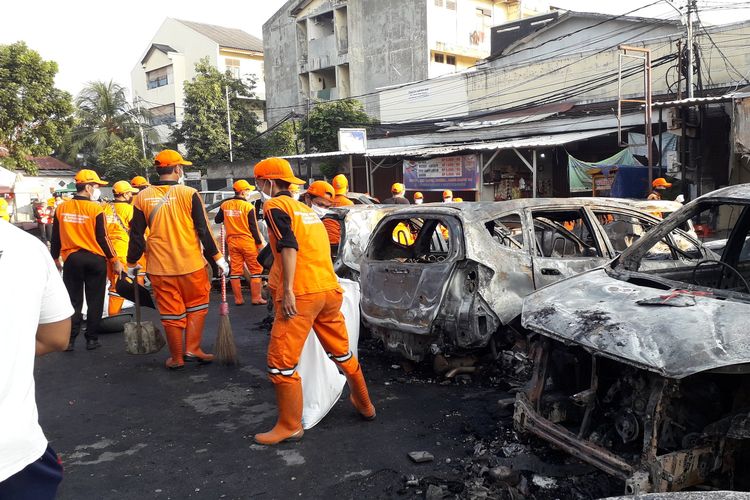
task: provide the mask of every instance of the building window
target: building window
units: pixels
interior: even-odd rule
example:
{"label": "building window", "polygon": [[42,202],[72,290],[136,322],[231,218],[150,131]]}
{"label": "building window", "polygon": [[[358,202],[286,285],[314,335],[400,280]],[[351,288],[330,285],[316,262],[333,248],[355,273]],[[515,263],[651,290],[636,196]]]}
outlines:
{"label": "building window", "polygon": [[456,57],[452,55],[447,55],[446,58],[446,64],[455,66],[456,64]]}
{"label": "building window", "polygon": [[444,54],[440,53],[435,53],[434,56],[434,61],[437,63],[443,63],[445,62],[445,58]]}
{"label": "building window", "polygon": [[434,3],[436,7],[443,7],[444,5],[444,0],[434,0]]}
{"label": "building window", "polygon": [[175,104],[169,104],[165,105],[152,108],[151,107],[149,111],[151,116],[151,124],[155,126],[160,125],[170,124],[176,122],[175,109]]}
{"label": "building window", "polygon": [[240,60],[232,58],[225,58],[225,65],[226,69],[234,79],[240,79]]}
{"label": "building window", "polygon": [[173,78],[172,65],[150,71],[146,73],[147,77],[147,88],[152,89],[168,85],[168,84],[172,83]]}
{"label": "building window", "polygon": [[456,9],[456,1],[454,0],[446,0],[446,9],[455,11]]}

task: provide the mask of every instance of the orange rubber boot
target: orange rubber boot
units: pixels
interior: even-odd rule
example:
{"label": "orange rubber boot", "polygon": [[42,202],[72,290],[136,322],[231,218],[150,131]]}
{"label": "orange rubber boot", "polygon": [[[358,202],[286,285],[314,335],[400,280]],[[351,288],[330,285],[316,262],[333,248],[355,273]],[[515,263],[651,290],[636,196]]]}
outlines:
{"label": "orange rubber boot", "polygon": [[304,433],[301,422],[303,404],[302,389],[301,382],[293,383],[274,384],[276,395],[279,414],[275,425],[269,432],[257,434],[254,437],[256,442],[263,445],[274,445],[286,441],[297,441],[301,439]]}
{"label": "orange rubber boot", "polygon": [[267,301],[262,298],[261,290],[262,288],[262,282],[260,278],[253,278],[250,283],[251,289],[251,300],[253,305],[266,305]]}
{"label": "orange rubber boot", "polygon": [[120,314],[125,299],[123,297],[110,295],[108,303],[108,315],[112,316]]}
{"label": "orange rubber boot", "polygon": [[235,305],[244,305],[244,299],[242,295],[242,288],[240,279],[230,279],[230,282],[235,301]]}
{"label": "orange rubber boot", "polygon": [[214,355],[203,352],[200,346],[204,326],[206,318],[207,310],[203,310],[196,313],[188,313],[187,317],[186,338],[186,350],[184,360],[190,362],[196,361],[206,363],[213,361]]}
{"label": "orange rubber boot", "polygon": [[376,410],[371,402],[365,380],[360,365],[354,374],[350,375],[346,375],[347,380],[350,390],[350,401],[360,414],[366,420],[374,420],[376,416]]}
{"label": "orange rubber boot", "polygon": [[184,350],[183,343],[183,329],[179,327],[165,326],[165,334],[171,357],[166,360],[165,365],[168,369],[174,370],[184,368],[183,354]]}

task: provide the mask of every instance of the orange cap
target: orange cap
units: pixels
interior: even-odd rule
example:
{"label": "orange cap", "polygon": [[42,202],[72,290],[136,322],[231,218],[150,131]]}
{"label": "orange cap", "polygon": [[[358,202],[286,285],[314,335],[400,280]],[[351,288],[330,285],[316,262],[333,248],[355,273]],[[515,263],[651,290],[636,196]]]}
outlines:
{"label": "orange cap", "polygon": [[150,186],[149,182],[144,177],[140,176],[137,176],[132,179],[130,183],[133,187],[138,188],[144,188]]}
{"label": "orange cap", "polygon": [[668,188],[672,187],[672,184],[667,182],[665,178],[659,177],[661,178],[654,179],[652,183],[653,188],[662,187]]}
{"label": "orange cap", "polygon": [[413,196],[414,199],[423,199],[423,194],[420,192],[415,192]]}
{"label": "orange cap", "polygon": [[160,152],[155,156],[154,160],[154,164],[157,168],[164,167],[171,167],[181,165],[192,165],[192,163],[183,159],[182,155],[178,152],[174,150],[169,149],[165,149]]}
{"label": "orange cap", "polygon": [[442,194],[443,199],[448,198],[452,198],[453,196],[453,194],[451,190],[444,190]]}
{"label": "orange cap", "polygon": [[310,195],[310,196],[319,197],[332,201],[335,194],[335,190],[333,186],[327,182],[323,181],[315,181],[308,188],[306,193]]}
{"label": "orange cap", "polygon": [[302,185],[306,183],[294,175],[291,166],[287,160],[280,158],[273,157],[262,160],[254,166],[254,177],[261,179],[274,180],[280,180],[294,184],[298,184]]}
{"label": "orange cap", "polygon": [[334,189],[336,195],[343,195],[347,194],[348,190],[348,179],[342,174],[337,174],[332,180],[332,186]]}
{"label": "orange cap", "polygon": [[139,193],[138,189],[132,187],[127,181],[122,180],[114,183],[112,188],[115,195],[121,195],[129,192],[132,193]]}
{"label": "orange cap", "polygon": [[108,185],[108,182],[102,181],[96,172],[92,170],[86,169],[81,169],[76,175],[74,179],[76,184],[95,184],[103,186]]}
{"label": "orange cap", "polygon": [[391,192],[394,194],[399,194],[404,192],[405,191],[405,187],[403,184],[399,183],[394,183],[391,188]]}
{"label": "orange cap", "polygon": [[248,181],[242,179],[234,182],[233,186],[233,190],[237,193],[239,193],[246,190],[255,190],[255,187],[251,185]]}

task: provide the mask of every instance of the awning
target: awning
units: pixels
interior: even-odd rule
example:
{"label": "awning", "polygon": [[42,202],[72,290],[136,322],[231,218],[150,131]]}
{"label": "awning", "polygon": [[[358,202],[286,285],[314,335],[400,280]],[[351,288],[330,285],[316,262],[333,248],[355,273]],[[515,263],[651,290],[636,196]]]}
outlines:
{"label": "awning", "polygon": [[352,155],[360,155],[363,153],[357,153],[338,151],[332,152],[324,152],[304,154],[284,156],[281,156],[281,158],[289,160],[298,159],[312,159],[316,158],[333,157],[340,157]]}
{"label": "awning", "polygon": [[467,151],[490,151],[506,149],[532,149],[557,146],[610,134],[617,132],[616,128],[598,130],[548,135],[543,135],[489,142],[478,142],[458,144],[450,144],[430,146],[410,146],[387,148],[368,149],[364,156],[368,157],[428,157],[444,155]]}

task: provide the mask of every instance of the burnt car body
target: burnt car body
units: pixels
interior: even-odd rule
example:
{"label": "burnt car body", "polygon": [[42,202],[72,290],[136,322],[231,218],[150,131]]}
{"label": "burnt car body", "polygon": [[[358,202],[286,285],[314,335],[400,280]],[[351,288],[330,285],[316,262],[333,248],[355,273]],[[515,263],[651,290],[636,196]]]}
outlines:
{"label": "burnt car body", "polygon": [[604,264],[617,255],[644,232],[658,223],[658,219],[628,205],[609,200],[572,199],[527,199],[511,201],[421,205],[393,209],[384,216],[373,233],[361,264],[362,316],[366,325],[376,337],[382,339],[387,348],[415,361],[421,361],[428,352],[485,348],[496,333],[520,316],[524,297],[538,288]]}
{"label": "burnt car body", "polygon": [[[602,470],[625,481],[626,493],[676,491],[701,485],[749,489],[750,391],[750,261],[743,251],[750,227],[750,184],[721,189],[691,202],[642,237],[610,264],[539,290],[525,299],[521,324],[530,331],[530,350],[534,365],[528,388],[517,396],[515,418],[517,428],[533,433]],[[690,219],[701,220],[717,220],[716,237],[727,238],[720,255],[679,229]]]}

